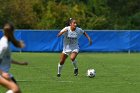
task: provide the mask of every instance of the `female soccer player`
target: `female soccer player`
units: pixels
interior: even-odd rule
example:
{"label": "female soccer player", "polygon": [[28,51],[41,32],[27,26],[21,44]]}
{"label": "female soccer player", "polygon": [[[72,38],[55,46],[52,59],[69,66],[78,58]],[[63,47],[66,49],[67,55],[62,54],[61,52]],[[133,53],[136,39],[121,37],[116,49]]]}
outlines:
{"label": "female soccer player", "polygon": [[11,58],[10,43],[11,43],[15,44],[13,45],[20,48],[23,48],[24,47],[24,43],[21,41],[17,41],[14,36],[14,26],[12,24],[8,23],[6,23],[3,28],[4,35],[3,36],[0,40],[0,85],[1,85],[9,90],[5,93],[21,93],[19,86],[17,85],[15,80],[12,75],[8,73],[10,68],[11,63],[22,65],[26,65],[28,64],[27,62],[23,62],[19,63],[20,62],[15,61],[12,59]]}
{"label": "female soccer player", "polygon": [[64,28],[59,32],[57,36],[60,37],[62,35],[64,35],[63,44],[63,51],[61,55],[60,62],[58,65],[58,72],[57,76],[60,77],[61,75],[61,71],[66,59],[67,59],[67,58],[70,53],[70,58],[74,67],[74,75],[77,76],[78,74],[78,70],[76,58],[79,52],[79,49],[78,40],[82,34],[84,34],[85,38],[86,36],[89,41],[90,46],[92,44],[92,40],[91,39],[86,32],[81,29],[82,28],[77,27],[77,24],[75,19],[70,18],[69,22],[69,26],[68,26]]}

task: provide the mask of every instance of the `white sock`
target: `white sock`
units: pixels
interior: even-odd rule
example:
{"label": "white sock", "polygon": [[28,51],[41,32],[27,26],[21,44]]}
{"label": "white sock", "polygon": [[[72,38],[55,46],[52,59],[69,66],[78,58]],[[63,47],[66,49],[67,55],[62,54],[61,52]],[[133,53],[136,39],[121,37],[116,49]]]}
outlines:
{"label": "white sock", "polygon": [[73,61],[72,62],[72,63],[74,67],[74,69],[78,69],[77,65],[77,61],[75,60]]}
{"label": "white sock", "polygon": [[15,93],[11,90],[9,90],[5,93]]}
{"label": "white sock", "polygon": [[63,65],[58,64],[58,74],[61,74],[61,72]]}

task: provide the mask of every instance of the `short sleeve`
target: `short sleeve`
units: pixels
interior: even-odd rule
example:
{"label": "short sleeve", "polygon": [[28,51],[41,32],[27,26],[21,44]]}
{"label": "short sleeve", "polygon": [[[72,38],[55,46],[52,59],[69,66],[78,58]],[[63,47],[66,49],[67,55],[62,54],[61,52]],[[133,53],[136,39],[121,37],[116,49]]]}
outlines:
{"label": "short sleeve", "polygon": [[5,41],[4,39],[0,41],[0,58],[1,60],[3,56],[8,47],[7,41]]}
{"label": "short sleeve", "polygon": [[63,34],[63,35],[67,35],[67,32],[64,31],[68,31],[68,27],[66,27],[64,28],[59,32],[66,32],[64,33]]}
{"label": "short sleeve", "polygon": [[68,30],[68,27],[63,28],[60,32],[65,32],[63,31]]}

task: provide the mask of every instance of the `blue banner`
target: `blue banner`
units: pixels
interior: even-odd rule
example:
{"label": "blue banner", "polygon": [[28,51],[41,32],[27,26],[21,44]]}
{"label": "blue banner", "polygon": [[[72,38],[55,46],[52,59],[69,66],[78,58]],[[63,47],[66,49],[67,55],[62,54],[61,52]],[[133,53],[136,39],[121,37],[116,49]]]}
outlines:
{"label": "blue banner", "polygon": [[[115,31],[111,30],[107,31],[108,30],[102,31],[104,30],[98,31],[100,30],[89,31],[87,30],[88,35],[92,38],[93,43],[90,47],[89,44],[88,40],[83,34],[79,40],[80,51],[83,52],[127,52],[125,51],[139,52],[140,50],[140,31],[131,31],[127,30],[123,31]],[[59,31],[57,30],[36,30],[17,30],[15,33],[16,38],[17,38],[24,41],[26,45],[26,47],[22,49],[23,50],[14,47],[13,45],[11,46],[12,50],[12,51],[16,51],[33,52],[58,52],[62,51],[63,47],[63,36],[58,38],[57,35]],[[2,31],[0,31],[0,37],[2,37]]]}

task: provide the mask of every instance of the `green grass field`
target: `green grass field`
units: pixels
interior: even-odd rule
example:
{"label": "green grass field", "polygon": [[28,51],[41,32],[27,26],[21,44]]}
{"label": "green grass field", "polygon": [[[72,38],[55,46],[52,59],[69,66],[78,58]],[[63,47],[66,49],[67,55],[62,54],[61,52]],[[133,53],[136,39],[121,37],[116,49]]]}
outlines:
{"label": "green grass field", "polygon": [[[128,53],[80,53],[77,58],[78,62],[79,70],[79,74],[76,78],[73,74],[73,67],[69,58],[67,60],[62,71],[62,75],[60,78],[56,77],[57,71],[57,65],[59,61],[59,59],[60,53],[13,53],[13,58],[17,60],[24,61],[28,61],[30,65],[26,66],[22,66],[12,65],[11,69],[11,73],[14,75],[18,82],[20,86],[23,93],[140,93],[140,54],[138,53],[126,54]],[[90,68],[94,68],[96,71],[96,77],[94,78],[90,78],[86,77],[86,70]],[[0,86],[0,93],[5,93],[5,89]]]}

